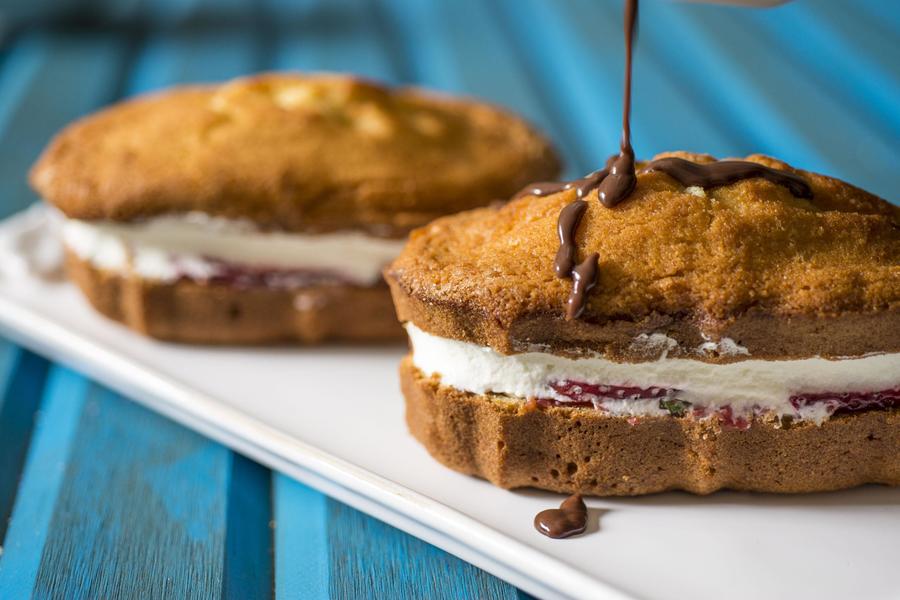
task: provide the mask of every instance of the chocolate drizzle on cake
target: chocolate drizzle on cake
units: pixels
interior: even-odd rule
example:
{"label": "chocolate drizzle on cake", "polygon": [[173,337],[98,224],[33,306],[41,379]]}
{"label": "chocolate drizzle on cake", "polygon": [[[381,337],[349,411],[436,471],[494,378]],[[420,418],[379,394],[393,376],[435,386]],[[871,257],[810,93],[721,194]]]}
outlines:
{"label": "chocolate drizzle on cake", "polygon": [[566,277],[571,273],[575,263],[575,254],[576,250],[574,236],[579,223],[587,207],[587,202],[579,199],[569,204],[562,209],[558,221],[558,232],[560,243],[554,262],[555,271],[559,277]]}
{"label": "chocolate drizzle on cake", "polygon": [[565,538],[585,532],[587,521],[587,509],[580,494],[574,494],[563,501],[558,509],[549,509],[539,512],[534,518],[534,526],[537,531],[551,538]]}
{"label": "chocolate drizzle on cake", "polygon": [[812,190],[803,178],[791,172],[773,169],[757,163],[742,161],[720,161],[704,164],[696,163],[675,157],[668,157],[651,161],[641,172],[645,173],[655,171],[664,172],[686,187],[695,186],[708,188],[726,185],[748,178],[763,178],[771,182],[788,188],[792,195],[802,198],[812,198]]}
{"label": "chocolate drizzle on cake", "polygon": [[[636,186],[635,158],[630,138],[630,118],[633,39],[638,10],[638,0],[626,0],[624,19],[626,54],[623,107],[623,128],[619,153],[610,157],[603,168],[579,179],[567,182],[537,182],[526,187],[515,196],[544,196],[575,189],[577,199],[562,209],[558,222],[560,244],[554,263],[557,277],[573,279],[573,285],[566,306],[566,320],[577,319],[584,310],[588,292],[597,282],[599,254],[593,253],[576,265],[576,252],[575,235],[587,207],[586,196],[596,189],[600,204],[607,208],[612,208],[627,199]],[[802,177],[790,172],[774,169],[749,161],[719,161],[706,164],[694,163],[680,158],[670,157],[652,161],[640,172],[645,173],[655,171],[664,172],[686,187],[695,186],[710,188],[730,184],[745,179],[760,177],[779,185],[786,186],[795,197],[812,198],[812,190]]]}
{"label": "chocolate drizzle on cake", "polygon": [[600,201],[606,208],[612,208],[628,197],[636,185],[636,175],[634,165],[634,154],[630,138],[631,72],[634,27],[637,17],[638,5],[637,0],[627,0],[625,10],[626,64],[623,103],[623,128],[619,154],[609,157],[604,168],[579,179],[569,182],[542,182],[526,187],[518,196],[529,195],[542,196],[572,189],[576,190],[577,199],[562,210],[558,224],[560,244],[554,264],[557,277],[570,278],[574,281],[566,306],[566,319],[577,319],[584,310],[588,292],[597,282],[599,254],[594,253],[575,265],[575,233],[588,204],[583,198],[596,189]]}
{"label": "chocolate drizzle on cake", "polygon": [[568,319],[575,319],[579,317],[584,308],[588,292],[595,286],[597,279],[599,254],[595,252],[588,256],[587,258],[572,269],[571,274],[573,281],[573,285],[572,290],[568,299],[566,313]]}

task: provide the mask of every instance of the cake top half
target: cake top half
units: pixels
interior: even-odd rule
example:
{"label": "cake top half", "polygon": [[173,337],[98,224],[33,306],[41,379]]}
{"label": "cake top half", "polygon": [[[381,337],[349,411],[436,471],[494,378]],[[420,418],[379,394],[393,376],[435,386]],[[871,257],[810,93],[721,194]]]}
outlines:
{"label": "cake top half", "polygon": [[[572,285],[554,274],[553,258],[559,245],[557,222],[561,209],[575,199],[575,189],[539,197],[527,194],[500,207],[482,208],[438,220],[414,232],[405,250],[387,271],[401,317],[434,334],[483,344],[505,353],[541,348],[564,353],[590,351],[623,360],[652,360],[664,352],[670,356],[691,355],[699,347],[713,348],[696,356],[702,360],[723,361],[757,358],[833,357],[900,350],[900,208],[838,179],[799,170],[769,157],[754,155],[746,160],[800,175],[811,188],[812,198],[795,197],[788,188],[758,177],[712,188],[685,187],[663,172],[641,172],[630,198],[613,208],[604,208],[592,191],[576,237],[578,257],[598,252],[598,280],[579,319],[566,320],[564,307]],[[715,161],[707,155],[666,153],[701,164]]]}
{"label": "cake top half", "polygon": [[509,195],[531,180],[557,176],[560,164],[549,142],[520,118],[483,102],[447,97],[412,88],[392,88],[353,77],[337,75],[265,74],[213,86],[177,88],[123,102],[74,123],[55,137],[31,171],[30,182],[41,195],[71,218],[127,221],[161,214],[198,211],[215,216],[250,219],[261,225],[296,231],[366,230],[377,235],[400,236],[438,216],[486,204]]}

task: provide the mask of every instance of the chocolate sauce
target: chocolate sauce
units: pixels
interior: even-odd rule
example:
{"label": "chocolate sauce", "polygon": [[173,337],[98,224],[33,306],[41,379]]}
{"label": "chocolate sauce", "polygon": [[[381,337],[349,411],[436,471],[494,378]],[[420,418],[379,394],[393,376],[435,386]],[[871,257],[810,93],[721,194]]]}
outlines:
{"label": "chocolate sauce", "polygon": [[580,494],[575,494],[563,501],[558,509],[549,509],[539,512],[534,519],[534,526],[537,531],[549,537],[557,539],[579,534],[585,531],[587,522],[587,509]]}
{"label": "chocolate sauce", "polygon": [[588,204],[582,199],[596,189],[600,201],[606,208],[612,208],[628,197],[636,185],[633,151],[630,138],[631,70],[634,26],[636,21],[638,7],[637,0],[627,0],[625,11],[626,64],[623,103],[623,128],[619,154],[610,157],[603,169],[591,173],[583,178],[569,182],[542,182],[527,187],[516,196],[530,195],[541,196],[575,188],[577,199],[562,210],[558,222],[560,244],[554,264],[557,277],[573,279],[573,286],[567,301],[566,319],[576,319],[583,312],[589,290],[597,284],[599,254],[594,253],[576,265],[575,233]]}
{"label": "chocolate sauce", "polygon": [[[567,320],[578,318],[584,310],[588,292],[597,282],[599,256],[595,253],[576,265],[575,233],[587,207],[586,196],[596,189],[599,201],[605,208],[612,208],[628,198],[636,185],[635,159],[630,137],[630,121],[633,37],[638,11],[638,0],[625,0],[624,25],[626,55],[620,152],[608,159],[604,168],[593,172],[583,178],[567,182],[539,182],[526,187],[515,196],[543,196],[574,189],[577,199],[562,209],[558,222],[560,245],[553,265],[558,277],[573,279],[573,285],[565,307]],[[665,172],[685,186],[715,187],[730,184],[743,179],[761,177],[788,188],[793,195],[805,198],[812,197],[811,189],[803,179],[795,174],[744,161],[722,161],[705,164],[699,164],[673,157],[660,159],[650,163],[642,172],[657,171]]]}
{"label": "chocolate sauce", "polygon": [[608,174],[612,163],[616,156],[608,158],[606,166],[602,169],[593,172],[582,178],[567,182],[539,182],[530,184],[517,193],[514,197],[517,198],[525,196],[541,196],[550,195],[565,190],[576,189],[576,198],[582,198],[598,187]]}
{"label": "chocolate sauce", "polygon": [[624,84],[622,122],[622,134],[619,154],[606,162],[609,173],[598,186],[598,196],[601,203],[608,208],[614,207],[630,195],[636,184],[636,177],[634,163],[634,152],[631,144],[630,127],[631,94],[632,82],[632,60],[634,31],[638,12],[638,0],[626,0],[624,15],[624,31],[626,47],[625,77]]}
{"label": "chocolate sauce", "polygon": [[571,274],[573,281],[573,287],[567,302],[566,317],[569,320],[578,318],[584,309],[587,295],[592,288],[596,285],[597,280],[599,253],[593,253],[572,269]]}
{"label": "chocolate sauce", "polygon": [[571,274],[575,264],[575,256],[576,248],[574,242],[575,232],[587,207],[587,202],[579,199],[567,205],[560,213],[558,221],[558,233],[560,244],[554,262],[555,273],[563,279]]}
{"label": "chocolate sauce", "polygon": [[664,172],[686,187],[694,186],[709,188],[727,185],[747,178],[762,178],[787,188],[794,196],[802,198],[812,198],[811,188],[802,177],[790,172],[770,168],[760,164],[744,161],[720,161],[709,163],[695,163],[676,157],[668,157],[649,162],[641,173],[656,171]]}
{"label": "chocolate sauce", "polygon": [[624,23],[626,50],[626,62],[623,101],[623,128],[619,154],[609,157],[604,168],[593,172],[583,178],[568,182],[542,182],[531,184],[518,193],[516,197],[529,195],[543,196],[575,188],[579,200],[597,188],[600,202],[608,208],[612,208],[626,198],[634,188],[636,181],[634,165],[634,154],[630,139],[630,119],[633,34],[638,12],[638,0],[626,0]]}

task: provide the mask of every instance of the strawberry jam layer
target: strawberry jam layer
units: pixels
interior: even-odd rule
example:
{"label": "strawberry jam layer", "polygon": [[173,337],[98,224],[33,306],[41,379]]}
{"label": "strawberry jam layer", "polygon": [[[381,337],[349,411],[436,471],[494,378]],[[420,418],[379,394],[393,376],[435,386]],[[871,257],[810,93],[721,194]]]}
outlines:
{"label": "strawberry jam layer", "polygon": [[620,386],[568,381],[558,381],[550,384],[551,388],[559,395],[568,399],[564,401],[557,399],[538,399],[538,406],[592,407],[603,410],[611,403],[633,402],[637,403],[650,404],[677,416],[682,416],[691,405],[677,398],[678,390],[654,386],[645,388],[634,386]]}
{"label": "strawberry jam layer", "polygon": [[676,391],[660,387],[640,388],[642,387],[603,385],[569,381],[559,381],[551,384],[552,388],[558,393],[575,401],[590,401],[594,399],[631,399],[631,400],[660,398],[671,394]]}
{"label": "strawberry jam layer", "polygon": [[[679,398],[679,390],[660,387],[642,387],[595,384],[565,380],[551,383],[550,387],[562,398],[538,398],[538,406],[585,407],[607,410],[612,403],[633,402],[657,407],[664,414],[681,417],[689,414],[697,418],[716,416],[726,425],[742,429],[749,427],[752,414],[736,414],[729,405],[712,408],[694,405]],[[790,396],[790,402],[798,416],[810,409],[824,410],[828,415],[900,408],[900,386],[890,389],[867,392],[850,392],[838,393],[832,392],[797,394]],[[764,407],[756,407],[755,413],[767,412]]]}
{"label": "strawberry jam layer", "polygon": [[869,410],[900,408],[900,387],[874,392],[819,393],[811,394],[801,394],[790,396],[790,403],[799,410],[805,407],[823,403],[828,408],[831,414],[859,412]]}
{"label": "strawberry jam layer", "polygon": [[330,284],[334,285],[352,283],[338,272],[322,269],[298,268],[293,269],[274,267],[251,266],[227,262],[210,258],[204,258],[205,266],[204,272],[199,275],[191,267],[179,268],[180,278],[208,284],[225,286],[241,289],[261,288],[282,290]]}

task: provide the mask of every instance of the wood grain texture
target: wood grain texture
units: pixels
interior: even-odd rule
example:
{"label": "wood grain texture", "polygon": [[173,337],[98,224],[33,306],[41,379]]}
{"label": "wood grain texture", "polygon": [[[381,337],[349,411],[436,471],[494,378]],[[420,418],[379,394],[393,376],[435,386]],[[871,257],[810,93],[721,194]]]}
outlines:
{"label": "wood grain texture", "polygon": [[4,538],[19,483],[19,479],[28,449],[34,422],[35,413],[39,407],[49,363],[44,359],[26,350],[16,349],[7,352],[4,358],[6,363],[4,371],[0,371],[0,541]]}
{"label": "wood grain texture", "polygon": [[[823,171],[855,182],[877,193],[890,194],[893,187],[887,179],[894,179],[885,168],[885,162],[897,156],[859,118],[859,112],[842,105],[828,87],[816,82],[814,72],[792,64],[797,47],[807,43],[805,37],[795,35],[787,39],[775,40],[762,28],[754,27],[732,11],[710,11],[707,6],[688,11],[674,11],[668,5],[661,10],[673,23],[687,34],[683,52],[704,59],[719,85],[704,87],[719,106],[724,106],[761,151],[779,156],[800,167]],[[769,18],[778,20],[795,32],[805,30],[809,24],[804,13],[793,16],[782,14],[778,8]],[[701,70],[692,76],[699,86],[710,79]],[[742,64],[747,48],[753,48],[753,65]],[[834,76],[830,83],[838,89],[845,84]],[[849,147],[867,148],[858,155]],[[690,77],[689,69],[682,69]]]}
{"label": "wood grain texture", "polygon": [[25,207],[36,199],[26,183],[27,170],[51,136],[66,123],[113,99],[119,81],[123,74],[125,41],[123,37],[104,35],[87,37],[41,33],[24,33],[9,50],[0,72],[0,142],[0,219]]}
{"label": "wood grain texture", "polygon": [[[520,51],[503,32],[503,24],[492,9],[497,4],[473,0],[460,0],[452,3],[430,2],[405,2],[401,0],[379,0],[376,4],[384,23],[385,33],[399,48],[405,59],[406,77],[418,84],[455,93],[472,95],[507,107],[523,115],[554,140],[566,163],[571,167],[575,164],[575,156],[560,135],[551,101],[522,58]],[[465,36],[457,35],[458,31],[467,31]],[[570,168],[573,178],[578,173]],[[491,67],[485,69],[486,59]]]}
{"label": "wood grain texture", "polygon": [[336,0],[328,2],[300,3],[287,1],[269,4],[272,11],[266,21],[273,36],[272,53],[267,67],[280,70],[302,70],[351,72],[367,77],[393,82],[403,80],[402,67],[392,54],[391,42],[380,28],[373,5],[365,0]]}
{"label": "wood grain texture", "polygon": [[60,598],[115,598],[148,597],[207,598],[220,596],[224,577],[227,493],[231,454],[227,449],[190,432],[94,384],[88,390],[42,552],[34,593],[37,597]]}
{"label": "wood grain texture", "polygon": [[138,52],[134,63],[127,76],[125,88],[128,95],[139,94],[177,84],[215,82],[254,72],[259,68],[262,44],[260,36],[241,28],[207,28],[199,32],[187,30],[149,34]]}
{"label": "wood grain texture", "polygon": [[328,499],[327,509],[330,573],[329,585],[331,599],[373,598],[408,598],[425,597],[433,599],[484,598],[518,598],[518,592],[515,588],[452,556],[341,503]]}
{"label": "wood grain texture", "polygon": [[[865,121],[867,129],[882,136],[897,149],[900,144],[900,110],[896,110],[897,98],[900,98],[900,63],[897,59],[897,41],[900,37],[900,28],[893,32],[885,31],[881,19],[871,19],[865,13],[866,8],[876,8],[875,2],[860,2],[857,6],[860,11],[855,18],[847,20],[843,11],[836,11],[834,3],[822,2],[789,3],[777,10],[778,18],[773,18],[765,12],[749,14],[755,28],[765,31],[775,39],[779,47],[791,49],[787,55],[793,68],[804,73],[821,89],[826,90],[857,119]],[[796,28],[798,23],[803,23],[803,43],[796,43]],[[834,73],[841,73],[842,85],[835,85]]]}
{"label": "wood grain texture", "polygon": [[275,474],[274,479],[274,511],[275,515],[276,599],[303,598],[309,600],[328,600],[330,571],[328,546],[327,499],[324,495],[283,475]]}
{"label": "wood grain texture", "polygon": [[[678,149],[715,154],[723,154],[741,150],[734,146],[740,142],[729,128],[730,120],[725,110],[703,105],[704,92],[702,88],[682,85],[669,64],[675,56],[661,50],[658,44],[661,33],[652,28],[666,23],[660,18],[655,3],[642,7],[640,23],[641,34],[635,50],[633,114],[633,143],[641,157],[649,157],[663,151]],[[593,3],[573,2],[570,10],[556,18],[546,15],[554,25],[554,36],[565,49],[553,54],[560,60],[571,60],[585,71],[571,86],[585,92],[575,96],[591,104],[589,111],[603,119],[607,130],[605,137],[610,148],[615,148],[620,134],[619,120],[608,118],[621,112],[621,83],[624,76],[624,56],[621,52],[610,56],[609,49],[611,40],[623,44],[621,2],[602,1]],[[559,86],[560,82],[551,80],[550,85]],[[673,37],[667,32],[664,37]]]}
{"label": "wood grain texture", "polygon": [[231,465],[228,482],[225,551],[222,598],[226,600],[242,600],[248,598],[268,598],[274,595],[274,563],[271,471],[238,454],[230,452]]}
{"label": "wood grain texture", "polygon": [[85,399],[90,385],[87,379],[71,371],[54,366],[50,372],[21,483],[0,558],[0,589],[8,598],[25,598],[30,596],[36,580],[42,553],[60,486],[63,479]]}

